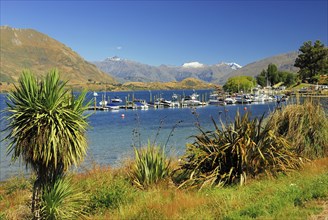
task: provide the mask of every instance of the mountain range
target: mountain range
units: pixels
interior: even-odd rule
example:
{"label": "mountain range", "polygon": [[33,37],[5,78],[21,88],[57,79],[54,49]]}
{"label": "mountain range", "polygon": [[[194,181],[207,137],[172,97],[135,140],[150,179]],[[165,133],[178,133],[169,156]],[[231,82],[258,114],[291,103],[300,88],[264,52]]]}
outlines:
{"label": "mountain range", "polygon": [[253,77],[260,74],[262,70],[267,69],[268,65],[272,63],[276,65],[280,71],[287,71],[296,73],[299,69],[293,66],[298,55],[297,51],[288,53],[282,54],[267,58],[248,64],[243,67],[236,63],[228,63],[224,62],[212,65],[207,65],[197,62],[197,61],[186,63],[180,66],[169,66],[165,65],[155,66],[144,64],[138,62],[120,58],[116,56],[107,58],[102,61],[93,62],[98,68],[105,72],[109,73],[115,77],[118,81],[123,82],[135,81],[136,82],[152,82],[159,81],[157,82],[180,81],[187,78],[195,78],[206,82],[218,84],[224,84],[229,77],[240,75],[253,76]]}
{"label": "mountain range", "polygon": [[143,64],[138,62],[120,58],[116,56],[107,58],[103,61],[93,62],[99,69],[112,75],[120,82],[127,82],[131,81],[140,82],[159,82],[180,81],[187,78],[194,78],[202,80],[206,82],[216,83],[220,84],[221,78],[231,73],[236,70],[241,68],[241,66],[235,63],[223,63],[212,65],[208,65],[202,64],[198,62],[193,62],[185,63],[180,66],[170,66],[166,65],[154,66]]}

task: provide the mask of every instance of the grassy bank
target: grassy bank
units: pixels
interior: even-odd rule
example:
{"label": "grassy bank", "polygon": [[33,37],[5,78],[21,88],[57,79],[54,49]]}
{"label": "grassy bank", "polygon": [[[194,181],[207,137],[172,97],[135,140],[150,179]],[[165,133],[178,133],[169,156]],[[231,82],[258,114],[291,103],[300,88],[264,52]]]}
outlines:
{"label": "grassy bank", "polygon": [[[236,186],[221,188],[212,188],[199,191],[177,189],[169,180],[161,182],[146,190],[140,190],[132,186],[128,178],[126,168],[114,169],[107,167],[95,167],[82,174],[73,174],[73,183],[83,190],[87,199],[85,206],[88,218],[93,219],[211,219],[248,219],[252,218],[267,219],[307,219],[323,211],[322,201],[328,201],[328,158],[323,158],[308,164],[300,171],[280,176],[276,179],[263,178],[256,180],[251,180],[246,186]],[[28,219],[30,215],[29,205],[31,196],[32,184],[30,179],[20,178],[15,178],[0,184],[0,219]]]}

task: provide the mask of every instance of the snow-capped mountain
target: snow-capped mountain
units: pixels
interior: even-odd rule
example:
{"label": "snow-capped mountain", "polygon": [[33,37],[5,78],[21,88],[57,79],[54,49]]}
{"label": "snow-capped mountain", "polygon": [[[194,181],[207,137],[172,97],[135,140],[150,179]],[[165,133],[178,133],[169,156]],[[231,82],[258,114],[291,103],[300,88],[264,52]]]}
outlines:
{"label": "snow-capped mountain", "polygon": [[224,66],[228,65],[231,69],[236,70],[242,68],[242,66],[238,64],[233,62],[229,63],[225,62],[222,62],[216,65],[218,66],[221,67],[219,66]]}
{"label": "snow-capped mountain", "polygon": [[225,63],[228,65],[233,69],[236,70],[242,68],[242,66],[236,63],[232,62],[233,63]]}
{"label": "snow-capped mountain", "polygon": [[162,82],[175,81],[180,81],[186,78],[193,77],[202,80],[206,82],[217,83],[221,84],[224,83],[221,79],[228,74],[242,67],[236,63],[227,63],[223,62],[219,64],[213,65],[206,65],[196,61],[188,62],[180,66],[166,66],[168,65],[154,66],[148,65],[114,56],[107,58],[103,61],[93,62],[97,67],[103,71],[115,76],[117,80],[121,82],[132,81],[138,81],[145,82],[158,81]]}

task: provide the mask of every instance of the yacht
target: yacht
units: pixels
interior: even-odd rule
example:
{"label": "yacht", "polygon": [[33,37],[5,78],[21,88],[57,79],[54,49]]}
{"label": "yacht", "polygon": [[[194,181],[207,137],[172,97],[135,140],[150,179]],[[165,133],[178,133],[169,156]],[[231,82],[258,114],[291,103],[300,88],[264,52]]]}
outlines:
{"label": "yacht", "polygon": [[226,97],[224,100],[225,103],[228,104],[235,104],[236,102],[235,98],[229,95],[227,96]]}
{"label": "yacht", "polygon": [[117,96],[116,96],[110,100],[112,101],[110,102],[117,103],[121,103],[122,101],[122,99]]}
{"label": "yacht", "polygon": [[185,96],[182,100],[182,105],[191,106],[196,106],[201,105],[201,103],[198,99],[199,95],[198,94],[194,92],[193,94],[189,96]]}
{"label": "yacht", "polygon": [[111,103],[106,106],[107,107],[111,110],[117,110],[121,107],[120,106],[113,103]]}
{"label": "yacht", "polygon": [[253,101],[252,100],[248,95],[238,95],[235,97],[236,103],[241,104],[249,104]]}
{"label": "yacht", "polygon": [[210,97],[210,101],[209,99],[208,104],[213,105],[225,105],[228,103],[226,103],[224,98],[219,96],[214,96],[214,98],[211,94]]}

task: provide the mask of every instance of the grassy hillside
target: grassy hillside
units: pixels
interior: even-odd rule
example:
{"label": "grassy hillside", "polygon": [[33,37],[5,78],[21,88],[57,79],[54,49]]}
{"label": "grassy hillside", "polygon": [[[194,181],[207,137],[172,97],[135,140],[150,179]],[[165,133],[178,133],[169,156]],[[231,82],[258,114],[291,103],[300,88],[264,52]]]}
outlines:
{"label": "grassy hillside", "polygon": [[17,81],[23,69],[27,68],[32,70],[36,75],[41,76],[53,68],[58,68],[64,80],[70,80],[70,83],[86,83],[91,81],[104,82],[115,82],[114,78],[101,71],[94,65],[86,61],[70,48],[46,35],[31,29],[18,29],[5,26],[1,26],[1,77],[0,82],[10,82],[12,83]]}
{"label": "grassy hillside", "polygon": [[240,69],[234,71],[228,75],[224,77],[224,81],[225,81],[229,78],[235,76],[243,75],[250,76],[254,76],[252,77],[259,75],[263,69],[267,69],[268,65],[272,63],[276,65],[280,71],[287,71],[297,73],[298,69],[298,68],[294,67],[294,65],[295,61],[298,56],[298,52],[291,52],[289,53],[283,54],[263,59],[249,64],[245,66]]}

